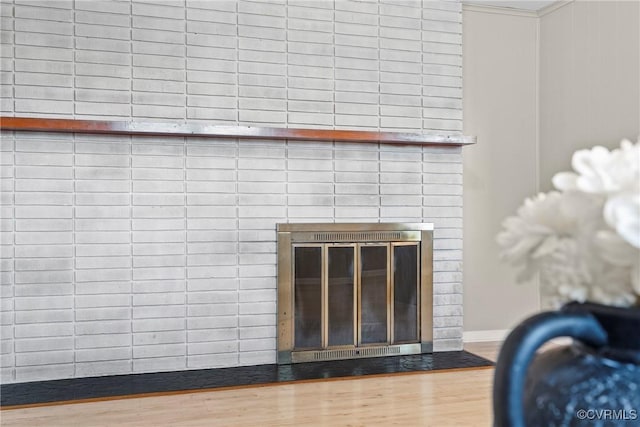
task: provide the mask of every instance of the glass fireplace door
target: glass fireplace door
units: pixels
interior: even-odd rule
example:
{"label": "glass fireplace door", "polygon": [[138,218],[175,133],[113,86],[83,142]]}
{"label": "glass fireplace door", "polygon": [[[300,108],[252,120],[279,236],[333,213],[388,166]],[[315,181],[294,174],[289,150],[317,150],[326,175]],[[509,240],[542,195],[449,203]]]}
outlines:
{"label": "glass fireplace door", "polygon": [[428,353],[433,350],[433,223],[286,223],[277,225],[277,362],[282,364]]}
{"label": "glass fireplace door", "polygon": [[303,349],[321,348],[323,342],[322,323],[323,325],[322,304],[323,297],[322,286],[322,269],[323,249],[322,245],[296,247],[294,251],[294,289],[295,323],[294,327],[295,347]]}
{"label": "glass fireplace door", "polygon": [[326,315],[327,321],[327,347],[344,346],[353,346],[355,342],[355,334],[356,328],[355,321],[356,315],[355,246],[337,246],[329,245],[327,249],[327,311]]}
{"label": "glass fireplace door", "polygon": [[392,279],[393,311],[393,343],[401,343],[416,342],[418,338],[419,306],[419,273],[420,269],[419,260],[419,246],[414,243],[392,243]]}
{"label": "glass fireplace door", "polygon": [[294,341],[294,348],[298,350],[338,349],[419,342],[420,260],[420,245],[415,243],[329,243],[317,245],[293,245]]}
{"label": "glass fireplace door", "polygon": [[359,246],[360,275],[359,292],[359,298],[360,314],[359,318],[360,334],[359,344],[385,344],[389,342],[389,314],[390,310],[389,261],[389,252],[387,244],[364,244]]}

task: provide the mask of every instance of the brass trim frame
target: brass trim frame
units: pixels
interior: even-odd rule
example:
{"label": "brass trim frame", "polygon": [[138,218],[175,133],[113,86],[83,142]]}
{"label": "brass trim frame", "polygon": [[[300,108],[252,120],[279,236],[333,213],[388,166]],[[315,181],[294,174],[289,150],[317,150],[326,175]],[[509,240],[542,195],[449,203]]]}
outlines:
{"label": "brass trim frame", "polygon": [[354,345],[358,346],[361,338],[359,325],[360,323],[360,288],[359,284],[361,279],[361,275],[358,267],[360,264],[360,257],[357,243],[354,246],[354,284],[353,282],[354,290],[354,296],[353,313],[354,325],[353,332],[354,330],[354,335],[353,339]]}
{"label": "brass trim frame", "polygon": [[[420,279],[421,283],[420,288],[420,341],[424,352],[432,352],[433,346],[433,232],[424,230],[423,229],[421,238],[420,271],[421,272]],[[431,284],[427,290],[426,287],[427,283]]]}
{"label": "brass trim frame", "polygon": [[386,279],[387,287],[387,345],[391,345],[394,340],[394,326],[395,322],[394,309],[394,276],[392,272],[393,248],[391,243],[386,243],[387,251],[387,281]]}
{"label": "brass trim frame", "polygon": [[433,223],[281,223],[276,225],[277,232],[355,232],[362,231],[366,232],[373,231],[433,231],[434,227]]}
{"label": "brass trim frame", "polygon": [[329,319],[328,296],[328,250],[327,245],[322,245],[321,248],[321,321],[321,340],[322,348],[328,348],[328,325]]}
{"label": "brass trim frame", "polygon": [[362,333],[360,325],[362,324],[362,313],[361,309],[362,293],[361,281],[362,283],[361,264],[361,253],[360,246],[358,243],[356,246],[356,262],[354,268],[357,272],[356,279],[356,323],[355,327],[356,331],[356,346],[359,347],[362,345]]}
{"label": "brass trim frame", "polygon": [[[326,223],[277,224],[278,275],[277,352],[277,364],[286,364],[308,361],[366,357],[375,357],[387,355],[427,353],[433,350],[433,223]],[[322,274],[322,349],[294,349],[295,320],[294,315],[293,251],[295,246],[322,246]],[[328,346],[328,251],[329,246],[355,246],[354,267],[354,317],[357,323],[354,327],[355,346]],[[361,276],[360,272],[361,258],[360,247],[368,244],[387,246],[387,345],[373,344],[361,345]],[[402,244],[413,244],[419,246],[419,276],[418,298],[420,305],[418,316],[418,343],[394,343],[393,304],[393,247]],[[317,237],[334,237],[336,241],[318,241]],[[382,240],[358,240],[369,236],[378,237]],[[352,233],[330,235],[325,233]],[[350,241],[341,240],[348,237],[354,239]],[[378,234],[366,234],[373,231]]]}
{"label": "brass trim frame", "polygon": [[291,363],[291,350],[293,346],[294,321],[293,284],[292,276],[293,272],[292,261],[292,254],[293,248],[291,244],[291,233],[278,233],[277,234],[277,257],[278,261],[277,270],[278,277],[277,298],[278,313],[277,318],[278,329],[277,333],[278,363],[282,364]]}

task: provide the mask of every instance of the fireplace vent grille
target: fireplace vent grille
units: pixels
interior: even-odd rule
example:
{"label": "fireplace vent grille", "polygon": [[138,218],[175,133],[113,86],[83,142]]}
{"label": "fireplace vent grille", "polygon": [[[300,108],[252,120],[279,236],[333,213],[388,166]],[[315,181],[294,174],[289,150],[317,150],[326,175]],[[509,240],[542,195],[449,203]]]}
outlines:
{"label": "fireplace vent grille", "polygon": [[294,363],[320,361],[366,358],[385,356],[393,356],[415,354],[423,353],[420,343],[411,343],[409,344],[404,344],[381,346],[362,347],[350,349],[349,348],[317,350],[297,351],[290,354]]}
{"label": "fireplace vent grille", "polygon": [[396,239],[396,240],[401,238],[401,232],[330,232],[328,233],[315,233],[314,237],[316,241],[364,241],[362,240],[371,241],[384,241]]}
{"label": "fireplace vent grille", "polygon": [[314,360],[337,359],[341,359],[363,357],[373,357],[391,355],[400,355],[400,349],[396,347],[377,347],[375,348],[365,348],[327,351],[323,352],[319,352],[314,355]]}
{"label": "fireplace vent grille", "polygon": [[420,239],[419,233],[402,231],[391,231],[385,232],[373,231],[367,232],[357,231],[355,232],[305,232],[297,233],[292,237],[292,241],[297,242],[319,242],[323,243],[332,242],[387,242],[405,240],[412,241]]}

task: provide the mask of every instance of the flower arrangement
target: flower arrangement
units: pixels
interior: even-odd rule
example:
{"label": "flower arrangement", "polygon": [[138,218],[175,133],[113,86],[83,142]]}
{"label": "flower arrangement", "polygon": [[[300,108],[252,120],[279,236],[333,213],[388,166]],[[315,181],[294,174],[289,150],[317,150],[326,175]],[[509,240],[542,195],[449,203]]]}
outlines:
{"label": "flower arrangement", "polygon": [[555,308],[569,301],[588,301],[617,306],[640,305],[640,139],[634,144],[627,140],[622,141],[619,149],[609,150],[600,146],[575,152],[572,158],[573,172],[562,172],[555,175],[552,181],[556,190],[527,199],[514,216],[507,218],[503,223],[503,229],[497,237],[502,259],[524,267],[517,281],[527,280],[539,273],[544,304]]}

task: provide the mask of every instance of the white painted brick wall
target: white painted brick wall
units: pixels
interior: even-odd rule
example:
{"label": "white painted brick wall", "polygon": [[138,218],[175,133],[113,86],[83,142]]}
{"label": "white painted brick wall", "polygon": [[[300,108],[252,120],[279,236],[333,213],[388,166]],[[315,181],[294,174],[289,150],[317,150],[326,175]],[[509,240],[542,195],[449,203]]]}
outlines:
{"label": "white painted brick wall", "polygon": [[[7,132],[1,135],[0,380],[8,383],[72,377],[271,363],[275,362],[276,311],[275,224],[281,222],[425,221],[435,223],[434,284],[436,351],[462,348],[462,156],[460,148],[406,147],[371,144],[317,143],[75,135]],[[199,121],[210,124],[390,130],[417,132],[459,133],[461,129],[461,7],[458,1],[201,1],[0,0],[0,112],[4,115],[120,120]]]}
{"label": "white painted brick wall", "polygon": [[3,382],[16,382],[68,377],[271,363],[275,362],[276,310],[276,222],[396,221],[435,222],[434,261],[435,349],[439,350],[460,349],[462,328],[461,148],[409,147],[331,143],[125,137],[31,133],[2,134],[2,367]]}
{"label": "white painted brick wall", "polygon": [[444,132],[457,134],[462,130],[461,2],[445,0],[325,0],[321,1],[231,0],[134,0],[126,1],[86,0],[70,1],[0,0],[0,57],[2,89],[0,96],[0,111],[5,115],[181,121],[202,121],[215,124]]}

